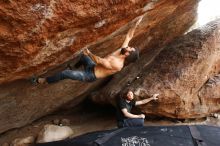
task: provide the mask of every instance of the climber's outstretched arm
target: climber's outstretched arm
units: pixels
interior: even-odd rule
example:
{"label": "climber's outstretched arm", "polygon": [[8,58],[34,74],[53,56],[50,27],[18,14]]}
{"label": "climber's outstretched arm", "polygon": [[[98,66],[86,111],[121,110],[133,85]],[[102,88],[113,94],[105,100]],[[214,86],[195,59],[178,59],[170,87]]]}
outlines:
{"label": "climber's outstretched arm", "polygon": [[142,20],[143,16],[140,16],[137,21],[134,27],[131,28],[128,32],[126,36],[125,40],[122,45],[121,48],[125,48],[129,46],[128,45],[130,41],[133,37],[135,30]]}

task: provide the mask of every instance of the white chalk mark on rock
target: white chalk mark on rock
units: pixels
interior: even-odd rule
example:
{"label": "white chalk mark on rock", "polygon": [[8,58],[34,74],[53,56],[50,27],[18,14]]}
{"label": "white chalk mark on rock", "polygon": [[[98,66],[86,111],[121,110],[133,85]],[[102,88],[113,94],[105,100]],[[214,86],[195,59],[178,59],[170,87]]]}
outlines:
{"label": "white chalk mark on rock", "polygon": [[96,28],[100,28],[101,27],[106,23],[106,20],[102,20],[98,22],[97,22],[94,27]]}
{"label": "white chalk mark on rock", "polygon": [[39,3],[31,7],[31,11],[36,12],[41,12],[43,16],[43,17],[40,22],[36,25],[36,27],[32,29],[32,32],[37,33],[39,30],[40,32],[40,30],[42,26],[45,22],[48,19],[52,19],[54,16],[54,7],[56,3],[56,1],[55,0],[51,0],[50,3],[49,7],[48,5],[47,7],[46,4],[41,4]]}
{"label": "white chalk mark on rock", "polygon": [[152,2],[148,3],[148,4],[143,7],[145,8],[142,8],[142,11],[145,12],[150,10],[154,8],[154,3],[156,2]]}

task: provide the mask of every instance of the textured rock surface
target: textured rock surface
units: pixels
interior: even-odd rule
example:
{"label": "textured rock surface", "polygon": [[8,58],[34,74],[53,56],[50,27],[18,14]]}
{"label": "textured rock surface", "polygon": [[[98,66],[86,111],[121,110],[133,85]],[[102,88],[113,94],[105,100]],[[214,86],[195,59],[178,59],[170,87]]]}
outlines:
{"label": "textured rock surface", "polygon": [[[200,98],[202,103],[207,103],[208,105],[208,107],[203,107],[207,109],[205,110],[210,110],[211,112],[215,111],[219,111],[219,106],[216,105],[220,104],[220,74],[217,75],[215,75],[210,78],[206,83],[206,84],[203,85],[199,91],[198,95]],[[216,66],[220,71],[220,66],[219,66],[220,64],[217,66]],[[220,63],[220,59],[219,58],[219,63]],[[211,111],[210,109],[211,107]]]}
{"label": "textured rock surface", "polygon": [[0,133],[10,129],[20,127],[52,112],[57,110],[73,100],[75,105],[83,100],[86,95],[95,88],[99,86],[104,81],[100,81],[90,84],[71,81],[62,81],[56,84],[44,85],[35,87],[23,80],[14,81],[14,80],[28,77],[34,74],[41,74],[46,72],[52,68],[69,60],[82,48],[88,46],[96,54],[103,56],[116,49],[121,45],[128,30],[134,23],[136,17],[144,13],[144,18],[137,30],[131,44],[149,52],[158,51],[154,48],[159,48],[171,41],[174,38],[184,33],[193,23],[196,17],[197,0],[162,0],[158,1],[140,0],[126,1],[128,0],[117,0],[89,1],[85,0],[69,1],[67,0],[63,1],[55,0],[47,1],[43,0],[29,1],[0,1],[0,83],[5,83],[0,86]]}
{"label": "textured rock surface", "polygon": [[104,80],[100,80],[93,83],[84,83],[76,81],[66,80],[61,82],[57,84],[46,85],[34,86],[24,81],[19,81],[4,85],[0,87],[0,97],[1,95],[0,102],[0,124],[3,126],[0,126],[0,132],[6,131],[6,130],[23,126],[30,123],[39,118],[57,110],[61,108],[66,108],[71,102],[71,107],[76,105],[82,101],[89,93],[92,90],[101,84]]}
{"label": "textured rock surface", "polygon": [[195,19],[196,13],[197,0],[162,0],[158,1],[142,0],[105,0],[101,1],[91,0],[92,1],[82,0],[73,1],[67,0],[52,0],[48,1],[44,0],[19,1],[4,0],[0,2],[0,78],[0,83],[12,81],[17,79],[26,78],[34,74],[41,74],[47,71],[48,69],[71,59],[76,52],[87,46],[96,53],[100,55],[105,55],[120,46],[128,29],[132,26],[134,18],[145,13],[145,17],[139,28],[136,32],[135,37],[132,44],[141,48],[149,48],[162,45],[170,41],[174,37],[183,33],[188,27],[192,25]]}
{"label": "textured rock surface", "polygon": [[[140,98],[145,98],[155,93],[160,93],[158,102],[152,102],[140,108],[144,113],[175,118],[191,118],[202,117],[220,110],[220,100],[219,79],[220,65],[219,67],[220,57],[220,19],[199,29],[195,30],[176,40],[165,48],[155,59],[150,65],[147,65],[148,61],[146,55],[141,57],[139,61],[124,70],[116,76],[114,78],[109,84],[102,89],[97,96],[93,96],[93,99],[98,102],[107,103],[113,103],[115,98],[120,92],[123,93],[128,88],[132,88],[137,96]],[[210,83],[213,84],[209,88],[207,87]],[[140,78],[135,80],[138,75]],[[126,86],[130,83],[130,87]]]}

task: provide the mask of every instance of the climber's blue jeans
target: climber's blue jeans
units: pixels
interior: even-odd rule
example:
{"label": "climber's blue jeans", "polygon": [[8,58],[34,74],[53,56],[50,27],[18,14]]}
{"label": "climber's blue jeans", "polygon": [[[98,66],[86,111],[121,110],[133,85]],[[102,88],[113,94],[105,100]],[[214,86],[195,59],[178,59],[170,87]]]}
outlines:
{"label": "climber's blue jeans", "polygon": [[120,121],[118,122],[118,126],[119,128],[128,127],[140,127],[144,126],[144,119],[142,118],[130,118],[126,119],[122,120],[124,121]]}
{"label": "climber's blue jeans", "polygon": [[69,79],[83,81],[87,82],[91,82],[96,80],[96,77],[94,73],[94,68],[96,65],[94,61],[88,56],[82,54],[80,60],[80,61],[84,67],[84,69],[83,71],[77,70],[65,70],[54,75],[46,78],[46,81],[49,83],[54,83],[64,79]]}

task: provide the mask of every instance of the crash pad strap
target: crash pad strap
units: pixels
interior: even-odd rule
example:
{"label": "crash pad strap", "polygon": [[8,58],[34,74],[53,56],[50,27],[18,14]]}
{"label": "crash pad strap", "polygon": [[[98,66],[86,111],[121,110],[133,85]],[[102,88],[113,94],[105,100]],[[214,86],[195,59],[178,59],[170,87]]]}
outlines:
{"label": "crash pad strap", "polygon": [[199,131],[196,126],[188,126],[190,130],[190,132],[197,145],[198,146],[206,146],[208,145],[204,142],[202,137],[201,136]]}

